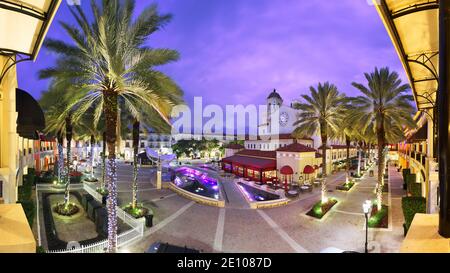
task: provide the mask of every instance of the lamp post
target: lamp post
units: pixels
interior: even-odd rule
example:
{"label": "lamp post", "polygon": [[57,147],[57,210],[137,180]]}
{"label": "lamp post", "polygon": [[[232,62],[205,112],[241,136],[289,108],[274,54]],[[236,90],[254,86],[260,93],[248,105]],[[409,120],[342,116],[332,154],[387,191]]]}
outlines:
{"label": "lamp post", "polygon": [[365,235],[365,253],[368,253],[368,215],[372,206],[372,202],[370,200],[366,200],[365,204],[364,202],[363,205],[363,210],[365,217],[366,232]]}
{"label": "lamp post", "polygon": [[75,161],[74,159],[73,164],[75,168],[75,172],[77,172],[78,161],[76,159]]}

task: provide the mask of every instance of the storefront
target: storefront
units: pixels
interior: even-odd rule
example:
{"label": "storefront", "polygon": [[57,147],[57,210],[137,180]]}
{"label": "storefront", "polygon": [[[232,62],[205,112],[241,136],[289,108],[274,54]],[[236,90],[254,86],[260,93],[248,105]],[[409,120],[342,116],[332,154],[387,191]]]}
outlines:
{"label": "storefront", "polygon": [[222,159],[222,169],[226,172],[232,173],[240,177],[248,178],[253,181],[258,181],[264,183],[270,181],[276,181],[277,177],[276,172],[276,160],[271,158],[266,158],[256,157],[241,155],[236,155]]}

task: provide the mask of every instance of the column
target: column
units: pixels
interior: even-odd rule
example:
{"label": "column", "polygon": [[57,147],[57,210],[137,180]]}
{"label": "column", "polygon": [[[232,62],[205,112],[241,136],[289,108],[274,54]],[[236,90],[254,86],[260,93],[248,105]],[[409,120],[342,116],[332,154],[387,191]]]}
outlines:
{"label": "column", "polygon": [[438,111],[439,115],[438,128],[438,150],[440,201],[439,224],[439,234],[450,239],[450,212],[449,214],[450,204],[450,151],[449,142],[450,138],[449,131],[450,123],[449,114],[450,102],[449,98],[450,86],[450,78],[448,75],[450,71],[450,1],[440,1],[439,4],[439,53],[439,88],[437,98]]}

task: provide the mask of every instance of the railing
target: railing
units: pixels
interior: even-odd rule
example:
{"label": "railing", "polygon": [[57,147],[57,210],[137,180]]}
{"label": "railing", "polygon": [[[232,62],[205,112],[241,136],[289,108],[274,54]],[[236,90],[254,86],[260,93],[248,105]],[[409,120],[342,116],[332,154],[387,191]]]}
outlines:
{"label": "railing", "polygon": [[[117,236],[117,247],[122,247],[142,237],[144,232],[145,222],[145,218],[136,219],[117,206],[117,217],[119,218],[132,228],[120,234]],[[103,253],[107,251],[108,240],[102,240],[102,241],[86,245],[75,246],[71,249],[51,250],[46,251],[49,253]],[[84,190],[94,197],[98,201],[102,202],[102,195],[100,194],[94,189],[84,183],[78,184],[70,184],[70,190]],[[43,190],[52,191],[65,189],[62,187],[57,187],[52,184],[36,184],[37,198],[36,197],[37,206],[37,211],[39,211],[39,200],[38,191]],[[38,233],[40,234],[40,226],[38,221]],[[39,243],[40,241],[40,236],[39,237]]]}
{"label": "railing", "polygon": [[[46,253],[103,253],[107,252],[108,240],[106,239],[99,242],[91,244],[78,246],[71,249],[57,250],[50,250]],[[135,229],[131,229],[127,231],[118,235],[117,242],[117,247],[122,247],[139,238],[138,234]]]}

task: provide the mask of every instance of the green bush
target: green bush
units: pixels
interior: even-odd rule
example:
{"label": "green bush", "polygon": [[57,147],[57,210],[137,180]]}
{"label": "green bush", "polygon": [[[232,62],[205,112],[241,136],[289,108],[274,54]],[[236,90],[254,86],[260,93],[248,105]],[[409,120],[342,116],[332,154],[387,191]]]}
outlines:
{"label": "green bush", "polygon": [[407,181],[407,177],[411,172],[412,171],[408,168],[404,168],[406,169],[402,169],[402,173],[404,182],[406,185]]}
{"label": "green bush", "polygon": [[[386,219],[388,212],[388,207],[384,205],[383,204],[381,210],[372,215],[371,216],[368,221],[368,226],[372,228],[387,228],[387,224],[387,219]],[[386,226],[384,226],[382,225],[386,225]]]}
{"label": "green bush", "polygon": [[19,186],[18,189],[18,200],[31,200],[32,190],[33,185],[34,181],[34,176],[29,174],[23,176],[23,182],[22,186]]}
{"label": "green bush", "polygon": [[403,197],[402,200],[402,208],[405,221],[405,226],[408,231],[410,229],[409,228],[413,220],[415,214],[418,213],[426,213],[426,199],[422,197]]}
{"label": "green bush", "polygon": [[36,246],[36,253],[46,253],[45,248],[41,246]]}
{"label": "green bush", "polygon": [[35,168],[28,168],[28,173],[29,175],[33,175],[33,177],[36,173],[36,172]]}
{"label": "green bush", "polygon": [[407,188],[407,192],[410,193],[411,193],[411,184],[416,183],[416,174],[408,174],[406,180]]}
{"label": "green bush", "polygon": [[36,210],[35,205],[33,200],[20,200],[16,203],[20,203],[22,206],[24,210],[26,216],[29,223],[30,227],[32,227]]}
{"label": "green bush", "polygon": [[409,186],[410,194],[414,197],[421,197],[422,195],[422,184],[420,183],[410,183]]}

